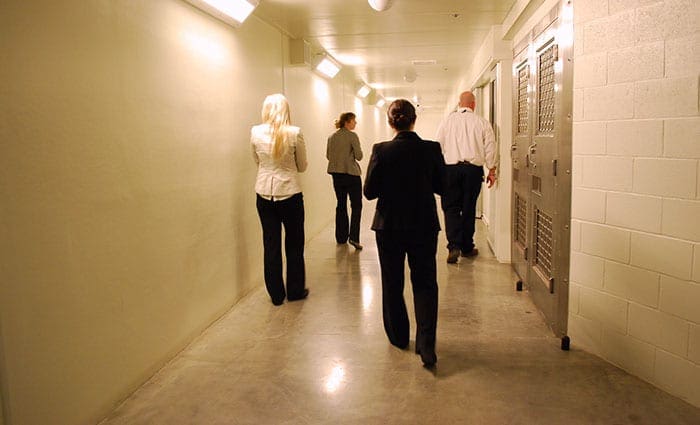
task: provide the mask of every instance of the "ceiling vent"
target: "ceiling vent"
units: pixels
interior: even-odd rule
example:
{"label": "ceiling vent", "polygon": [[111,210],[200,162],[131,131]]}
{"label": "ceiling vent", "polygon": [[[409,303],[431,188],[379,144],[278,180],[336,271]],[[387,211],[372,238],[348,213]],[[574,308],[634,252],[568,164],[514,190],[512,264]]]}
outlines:
{"label": "ceiling vent", "polygon": [[415,66],[436,65],[438,61],[434,60],[413,60],[412,63]]}

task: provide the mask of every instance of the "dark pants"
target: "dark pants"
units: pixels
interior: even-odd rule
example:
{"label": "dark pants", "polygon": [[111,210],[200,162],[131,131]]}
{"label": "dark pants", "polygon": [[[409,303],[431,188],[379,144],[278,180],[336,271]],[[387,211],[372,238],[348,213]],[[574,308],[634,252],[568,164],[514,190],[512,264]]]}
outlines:
{"label": "dark pants", "polygon": [[376,238],[381,270],[383,319],[385,331],[391,343],[403,349],[409,344],[409,322],[404,297],[404,263],[407,255],[413,292],[415,314],[417,323],[416,346],[417,350],[435,348],[438,302],[438,287],[436,277],[437,232],[418,238],[410,232],[399,233],[386,231],[376,231]]}
{"label": "dark pants", "polygon": [[[335,235],[337,243],[345,243],[349,239],[356,242],[360,242],[360,225],[362,205],[362,186],[360,176],[338,173],[332,173],[333,184],[337,200],[335,227]],[[350,220],[348,220],[347,199],[349,195],[350,200],[351,212]]]}
{"label": "dark pants", "polygon": [[[304,207],[302,194],[298,193],[287,199],[280,201],[270,201],[262,198],[258,194],[256,204],[262,227],[264,252],[264,277],[267,290],[273,302],[281,303],[287,296],[293,298],[302,296],[305,286],[304,245],[305,241],[304,224]],[[286,294],[282,270],[281,231],[284,225],[285,237],[285,251],[287,270]]]}
{"label": "dark pants", "polygon": [[447,185],[444,195],[440,198],[445,218],[445,227],[449,250],[459,249],[464,253],[471,251],[474,247],[475,217],[477,200],[480,193],[484,175],[483,167],[470,164],[463,163],[454,165],[447,165]]}

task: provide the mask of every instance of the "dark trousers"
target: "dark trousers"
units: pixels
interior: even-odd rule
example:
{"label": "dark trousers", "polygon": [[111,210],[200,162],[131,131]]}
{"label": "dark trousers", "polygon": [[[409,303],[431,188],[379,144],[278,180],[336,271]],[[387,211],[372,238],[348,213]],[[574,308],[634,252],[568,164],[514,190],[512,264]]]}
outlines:
{"label": "dark trousers", "polygon": [[475,217],[477,200],[480,193],[484,175],[483,167],[465,163],[453,165],[447,165],[447,186],[444,194],[441,198],[441,203],[445,218],[445,227],[449,250],[458,249],[465,253],[471,251],[474,247]]}
{"label": "dark trousers", "polygon": [[376,238],[381,270],[382,286],[382,303],[384,328],[389,340],[392,344],[401,348],[407,347],[409,340],[409,322],[404,297],[404,267],[406,255],[408,257],[414,302],[414,307],[417,325],[416,347],[418,349],[435,349],[438,302],[438,288],[436,274],[437,231],[418,238],[411,232],[400,233],[387,231],[376,231]]}
{"label": "dark trousers", "polygon": [[[294,298],[302,296],[305,286],[304,245],[305,241],[304,224],[304,207],[302,194],[298,193],[287,199],[280,201],[269,201],[257,195],[256,204],[262,227],[264,252],[264,277],[267,290],[273,302],[281,303],[287,296]],[[287,278],[286,293],[282,272],[281,230],[284,225],[285,237],[285,253],[287,269]]]}
{"label": "dark trousers", "polygon": [[[356,242],[360,242],[360,225],[362,205],[362,186],[360,176],[340,173],[332,173],[333,183],[337,201],[335,224],[335,235],[337,243],[345,243],[349,239]],[[350,199],[351,215],[350,220],[348,220],[348,214],[347,203],[348,195]]]}

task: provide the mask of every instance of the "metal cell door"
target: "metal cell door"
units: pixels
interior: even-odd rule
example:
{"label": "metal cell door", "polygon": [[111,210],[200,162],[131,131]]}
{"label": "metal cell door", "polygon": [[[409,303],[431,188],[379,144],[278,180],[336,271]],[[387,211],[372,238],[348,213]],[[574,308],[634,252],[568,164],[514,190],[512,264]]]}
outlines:
{"label": "metal cell door", "polygon": [[542,312],[548,324],[557,336],[566,337],[568,308],[569,234],[571,185],[570,173],[571,155],[571,109],[572,91],[571,68],[571,22],[565,18],[571,5],[569,0],[554,8],[515,49],[513,77],[514,87],[514,142],[512,148],[513,173],[512,256],[515,271],[529,290],[534,302]]}

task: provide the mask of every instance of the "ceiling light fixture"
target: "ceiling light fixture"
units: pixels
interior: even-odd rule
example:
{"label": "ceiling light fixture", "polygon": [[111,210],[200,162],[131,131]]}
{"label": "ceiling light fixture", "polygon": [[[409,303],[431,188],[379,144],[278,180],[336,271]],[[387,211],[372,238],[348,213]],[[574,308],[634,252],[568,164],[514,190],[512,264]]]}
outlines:
{"label": "ceiling light fixture", "polygon": [[258,0],[185,0],[198,8],[230,25],[236,27],[243,23],[258,5]]}
{"label": "ceiling light fixture", "polygon": [[392,5],[394,0],[368,0],[369,5],[375,10],[378,11],[385,11],[389,9]]}
{"label": "ceiling light fixture", "polygon": [[376,105],[378,108],[382,108],[386,103],[386,102],[384,98],[379,98],[376,103]]}
{"label": "ceiling light fixture", "polygon": [[371,87],[365,84],[361,84],[363,85],[358,89],[357,94],[359,97],[364,98],[371,92]]}
{"label": "ceiling light fixture", "polygon": [[333,59],[329,55],[324,55],[320,62],[316,65],[315,69],[319,72],[325,76],[329,78],[334,78],[340,70],[341,66]]}
{"label": "ceiling light fixture", "polygon": [[404,81],[411,83],[415,82],[417,77],[417,75],[416,71],[412,68],[408,68],[405,72],[404,77]]}

